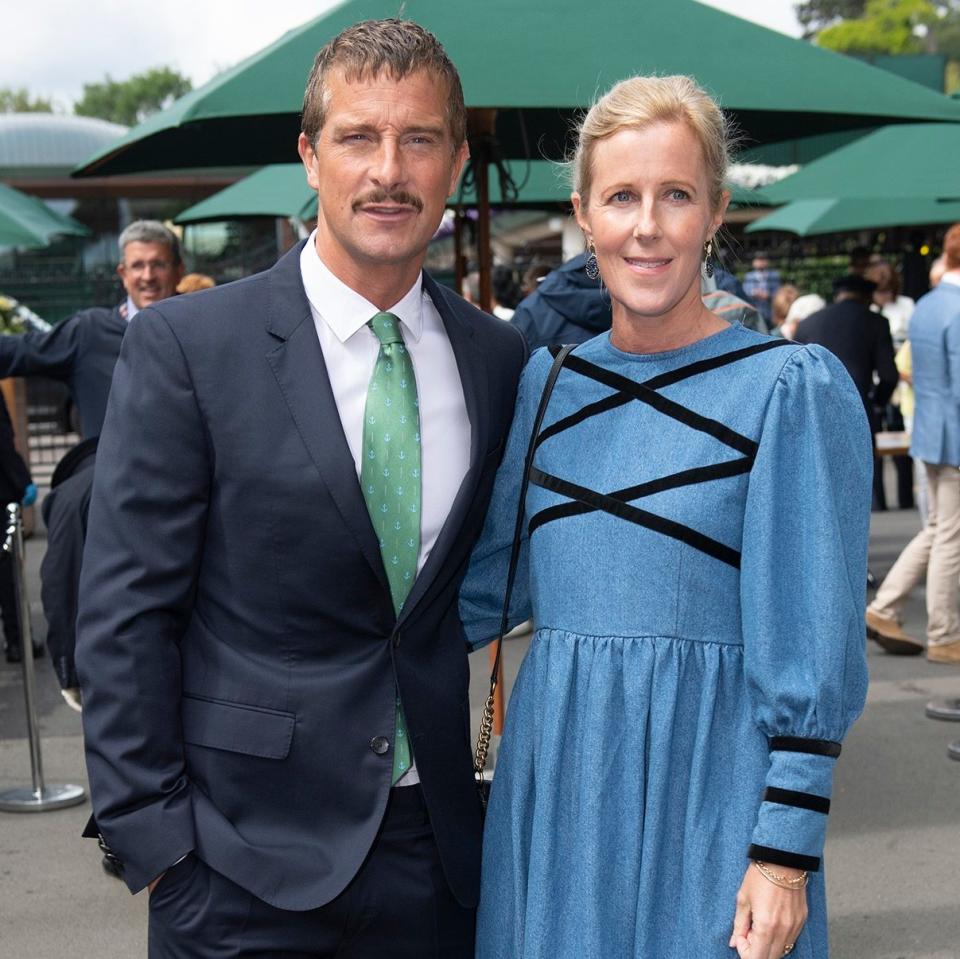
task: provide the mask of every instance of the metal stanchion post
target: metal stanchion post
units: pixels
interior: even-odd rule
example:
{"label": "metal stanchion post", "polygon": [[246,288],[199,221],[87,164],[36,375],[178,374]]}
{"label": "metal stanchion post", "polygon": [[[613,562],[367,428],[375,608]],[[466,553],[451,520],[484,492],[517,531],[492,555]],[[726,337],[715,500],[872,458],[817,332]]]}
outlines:
{"label": "metal stanchion post", "polygon": [[21,512],[18,504],[8,504],[7,509],[7,524],[3,550],[12,556],[15,587],[20,619],[21,655],[28,736],[32,773],[32,788],[20,787],[0,793],[0,812],[40,812],[77,805],[85,800],[85,791],[81,786],[69,784],[44,784],[38,720],[36,710],[32,633],[29,603],[24,570],[24,550]]}

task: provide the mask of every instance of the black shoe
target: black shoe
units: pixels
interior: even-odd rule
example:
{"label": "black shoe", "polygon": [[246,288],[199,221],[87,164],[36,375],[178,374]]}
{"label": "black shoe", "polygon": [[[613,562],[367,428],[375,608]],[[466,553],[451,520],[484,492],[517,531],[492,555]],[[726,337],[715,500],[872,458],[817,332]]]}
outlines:
{"label": "black shoe", "polygon": [[[7,663],[18,664],[22,662],[22,657],[21,646],[19,643],[15,645],[9,644],[4,645],[5,658]],[[35,660],[41,658],[45,655],[45,646],[35,643],[33,646],[33,657]]]}

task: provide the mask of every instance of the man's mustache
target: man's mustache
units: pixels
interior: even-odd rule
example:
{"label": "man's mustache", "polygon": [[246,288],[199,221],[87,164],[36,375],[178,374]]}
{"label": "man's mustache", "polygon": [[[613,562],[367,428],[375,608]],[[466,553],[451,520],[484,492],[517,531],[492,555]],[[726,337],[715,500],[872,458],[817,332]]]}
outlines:
{"label": "man's mustache", "polygon": [[354,200],[352,207],[354,213],[363,206],[389,203],[409,206],[422,213],[423,201],[412,193],[400,190],[389,192],[381,190],[368,193]]}

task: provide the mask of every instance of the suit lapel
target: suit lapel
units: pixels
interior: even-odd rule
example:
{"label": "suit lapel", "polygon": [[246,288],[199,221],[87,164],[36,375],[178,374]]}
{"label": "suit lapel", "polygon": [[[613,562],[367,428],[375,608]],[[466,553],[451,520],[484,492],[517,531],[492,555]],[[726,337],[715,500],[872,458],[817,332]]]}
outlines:
{"label": "suit lapel", "polygon": [[439,312],[454,353],[462,386],[468,418],[471,425],[471,445],[469,467],[428,559],[417,579],[400,615],[400,623],[407,619],[437,577],[458,537],[478,484],[484,456],[487,449],[489,428],[488,380],[485,356],[475,340],[472,326],[456,309],[455,302],[447,299],[445,292],[425,271],[423,277],[424,287]]}
{"label": "suit lapel", "polygon": [[271,367],[298,431],[343,520],[384,589],[389,591],[378,542],[372,526],[357,476],[356,467],[345,436],[324,359],[302,283],[299,261],[302,242],[278,261],[269,274],[270,292],[267,331],[279,342],[268,351],[266,358]]}

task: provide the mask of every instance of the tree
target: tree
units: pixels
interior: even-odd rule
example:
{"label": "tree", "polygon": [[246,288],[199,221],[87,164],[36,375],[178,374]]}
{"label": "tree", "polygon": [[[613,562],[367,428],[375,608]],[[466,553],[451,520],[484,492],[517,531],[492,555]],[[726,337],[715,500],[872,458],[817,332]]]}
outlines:
{"label": "tree", "polygon": [[169,106],[171,102],[193,89],[189,79],[170,67],[160,67],[135,75],[124,81],[116,81],[106,76],[103,82],[84,85],[82,98],[74,104],[74,113],[78,115],[96,117],[129,126],[137,124],[151,114]]}
{"label": "tree", "polygon": [[930,0],[867,0],[864,14],[859,18],[841,21],[820,31],[815,39],[819,45],[840,52],[854,54],[909,54],[929,52],[925,40],[931,24],[938,19],[937,9]]}
{"label": "tree", "polygon": [[53,112],[52,101],[39,97],[31,97],[26,89],[0,88],[0,113],[45,112]]}
{"label": "tree", "polygon": [[797,3],[794,8],[797,18],[804,30],[804,37],[809,39],[822,29],[840,20],[854,19],[863,15],[866,5],[866,0],[808,0]]}
{"label": "tree", "polygon": [[935,51],[944,54],[951,60],[960,61],[960,3],[955,2],[948,5],[948,9],[941,11],[941,15],[930,25],[929,34],[932,41],[931,45]]}

